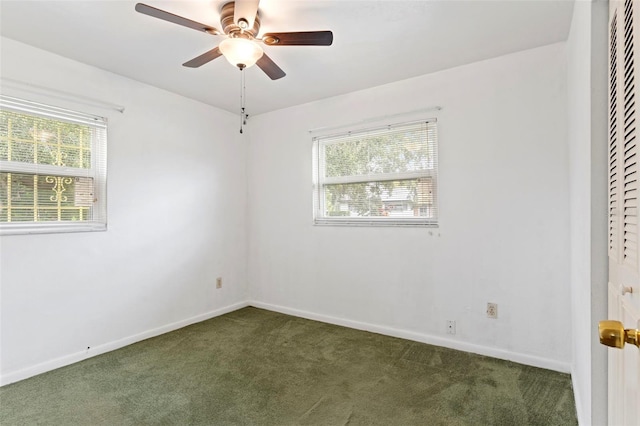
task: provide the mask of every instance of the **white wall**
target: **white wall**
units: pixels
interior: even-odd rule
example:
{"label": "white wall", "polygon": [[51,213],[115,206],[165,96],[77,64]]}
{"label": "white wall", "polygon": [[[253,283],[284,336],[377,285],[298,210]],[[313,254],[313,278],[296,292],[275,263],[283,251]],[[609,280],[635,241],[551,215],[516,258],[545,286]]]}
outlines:
{"label": "white wall", "polygon": [[[250,146],[237,133],[237,117],[193,101],[3,38],[1,76],[123,105],[126,112],[96,111],[109,116],[109,231],[101,233],[7,236],[0,238],[1,380],[6,383],[240,306],[249,298],[258,306],[453,347],[563,371],[571,370],[571,329],[556,326],[570,323],[569,212],[566,45],[561,43],[255,117],[249,122]],[[418,229],[313,227],[311,219],[311,138],[307,130],[436,106],[444,110],[420,115],[439,119],[440,153],[440,228]],[[486,319],[486,302],[499,303],[499,320]],[[457,320],[457,335],[445,335],[445,320]],[[215,276],[224,276],[224,289],[213,290]]]}
{"label": "white wall", "polygon": [[[350,94],[257,116],[250,121],[249,178],[249,279],[252,298],[259,306],[478,352],[569,372],[571,356],[569,261],[569,203],[566,110],[566,52],[564,42]],[[421,115],[439,119],[440,180],[440,226],[437,230],[419,229],[320,227],[312,226],[311,167],[311,138],[309,130],[439,105],[444,110]],[[486,302],[499,304],[499,320],[486,319]],[[457,320],[457,335],[445,335],[445,320]]]}
{"label": "white wall", "polygon": [[[93,112],[109,116],[108,169],[108,232],[5,236],[0,238],[1,322],[1,380],[6,383],[147,337],[234,308],[246,299],[246,142],[237,134],[237,117],[206,105],[4,38],[2,42],[2,77],[126,106],[124,114],[102,109]],[[223,289],[215,290],[216,276],[223,276]],[[59,99],[39,99],[64,106],[70,103]],[[5,84],[2,91],[15,90]]]}
{"label": "white wall", "polygon": [[573,349],[572,374],[579,421],[584,425],[604,425],[607,421],[606,347],[599,344],[596,330],[598,321],[606,318],[607,288],[607,208],[606,204],[607,190],[607,75],[607,2],[577,1],[575,5],[570,35],[567,43],[568,61],[568,134],[570,165],[571,270]]}

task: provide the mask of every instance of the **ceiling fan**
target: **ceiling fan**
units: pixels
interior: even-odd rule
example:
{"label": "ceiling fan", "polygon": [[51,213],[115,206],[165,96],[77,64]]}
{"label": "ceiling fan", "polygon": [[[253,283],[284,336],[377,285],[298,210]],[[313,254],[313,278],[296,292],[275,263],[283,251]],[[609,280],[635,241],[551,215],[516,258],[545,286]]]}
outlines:
{"label": "ceiling fan", "polygon": [[136,4],[135,10],[143,14],[217,36],[225,36],[224,40],[216,47],[193,59],[184,63],[183,66],[194,68],[199,67],[223,55],[233,65],[243,69],[255,64],[273,80],[285,77],[285,73],[263,50],[259,43],[269,46],[330,46],[333,41],[332,31],[280,32],[266,33],[259,37],[260,21],[259,0],[236,0],[222,5],[220,16],[222,31],[215,28],[171,13],[142,3]]}

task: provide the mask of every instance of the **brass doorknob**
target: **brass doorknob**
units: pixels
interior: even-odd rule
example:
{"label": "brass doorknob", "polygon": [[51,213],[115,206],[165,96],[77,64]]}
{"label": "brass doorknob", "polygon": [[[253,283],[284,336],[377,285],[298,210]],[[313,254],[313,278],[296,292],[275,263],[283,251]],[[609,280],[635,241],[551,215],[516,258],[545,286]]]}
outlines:
{"label": "brass doorknob", "polygon": [[640,348],[640,330],[634,329],[624,329],[622,322],[611,320],[599,321],[599,335],[601,344],[616,348],[623,348],[626,343],[632,344]]}

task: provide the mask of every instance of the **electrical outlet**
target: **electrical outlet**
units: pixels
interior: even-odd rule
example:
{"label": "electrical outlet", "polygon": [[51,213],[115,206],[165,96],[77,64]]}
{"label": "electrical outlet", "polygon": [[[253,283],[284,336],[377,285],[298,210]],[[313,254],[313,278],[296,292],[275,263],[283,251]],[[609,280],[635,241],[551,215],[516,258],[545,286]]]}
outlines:
{"label": "electrical outlet", "polygon": [[216,280],[216,288],[218,289],[222,288],[222,278],[220,277],[219,276]]}
{"label": "electrical outlet", "polygon": [[456,321],[454,320],[447,320],[446,324],[447,330],[447,334],[455,335],[456,333]]}
{"label": "electrical outlet", "polygon": [[495,303],[487,303],[487,307],[486,314],[487,312],[487,317],[493,319],[497,319],[498,317],[498,305]]}

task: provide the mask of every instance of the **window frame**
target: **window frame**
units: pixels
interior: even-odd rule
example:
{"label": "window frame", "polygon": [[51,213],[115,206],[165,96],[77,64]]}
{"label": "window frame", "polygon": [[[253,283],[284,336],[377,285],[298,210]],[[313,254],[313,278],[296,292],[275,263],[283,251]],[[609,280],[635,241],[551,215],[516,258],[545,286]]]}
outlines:
{"label": "window frame", "polygon": [[[313,184],[313,224],[324,226],[373,226],[420,227],[435,228],[439,227],[438,206],[438,132],[437,118],[429,118],[379,126],[375,126],[328,135],[317,135],[312,138]],[[350,176],[326,177],[325,172],[326,167],[325,146],[347,142],[339,137],[350,138],[354,134],[369,134],[378,133],[385,129],[396,129],[415,125],[420,123],[425,123],[435,125],[435,136],[431,148],[433,155],[433,167],[418,171],[395,173],[384,173]],[[328,216],[324,214],[326,200],[325,185],[339,184],[393,181],[421,178],[430,178],[432,183],[432,217],[388,217],[366,216],[357,217],[351,216]]]}
{"label": "window frame", "polygon": [[106,117],[91,114],[31,101],[21,98],[0,94],[0,108],[12,112],[35,116],[57,121],[89,126],[91,134],[91,141],[90,145],[91,159],[90,168],[73,167],[31,163],[16,161],[0,160],[0,171],[8,173],[20,173],[44,176],[79,178],[93,178],[93,189],[94,203],[91,207],[92,219],[79,221],[34,221],[0,222],[0,235],[55,233],[99,231],[105,231],[107,227],[107,143],[108,121]]}

